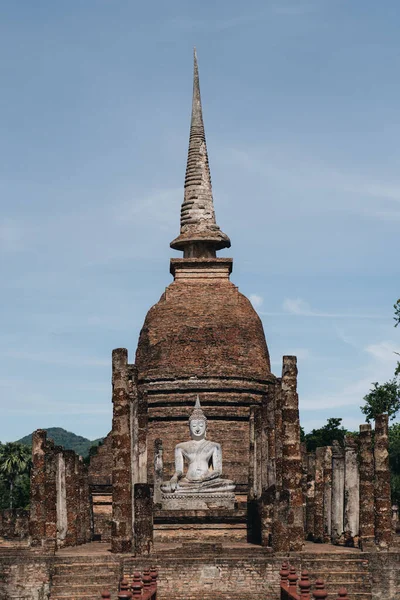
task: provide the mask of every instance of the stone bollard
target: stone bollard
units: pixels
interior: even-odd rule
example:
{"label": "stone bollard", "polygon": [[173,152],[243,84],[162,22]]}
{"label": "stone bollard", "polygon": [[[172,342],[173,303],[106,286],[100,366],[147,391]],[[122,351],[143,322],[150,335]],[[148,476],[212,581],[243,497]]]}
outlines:
{"label": "stone bollard", "polygon": [[288,578],[288,582],[289,590],[292,594],[296,594],[298,576],[297,576],[295,567],[294,566],[290,566]]}
{"label": "stone bollard", "polygon": [[153,567],[150,567],[151,584],[151,588],[153,591],[157,588],[157,584],[158,572],[156,568],[157,567],[151,566]]}
{"label": "stone bollard", "polygon": [[136,572],[135,572],[133,576],[133,578],[131,588],[133,593],[133,597],[136,598],[141,597],[142,593],[142,590],[143,586],[141,577],[140,573]]}
{"label": "stone bollard", "polygon": [[324,600],[326,599],[328,595],[325,587],[325,583],[322,579],[318,579],[315,583],[315,589],[313,592],[313,598],[316,600]]}
{"label": "stone bollard", "polygon": [[152,590],[152,580],[149,569],[147,569],[143,571],[142,581],[143,583],[143,593],[147,598],[151,596]]}
{"label": "stone bollard", "polygon": [[103,591],[101,594],[101,596],[102,600],[109,600],[111,599],[111,595],[110,592],[106,591]]}
{"label": "stone bollard", "polygon": [[298,585],[300,589],[300,596],[301,600],[310,600],[311,583],[309,578],[309,574],[307,570],[303,570],[301,573],[301,578],[298,584]]}
{"label": "stone bollard", "polygon": [[129,585],[128,581],[124,578],[123,578],[120,583],[120,591],[126,592],[129,591]]}
{"label": "stone bollard", "polygon": [[347,589],[344,587],[343,587],[339,589],[338,596],[338,600],[349,600],[348,597],[347,593]]}
{"label": "stone bollard", "polygon": [[281,585],[282,585],[286,586],[288,583],[288,578],[289,572],[288,563],[284,562],[282,565],[280,572],[279,572],[281,580]]}

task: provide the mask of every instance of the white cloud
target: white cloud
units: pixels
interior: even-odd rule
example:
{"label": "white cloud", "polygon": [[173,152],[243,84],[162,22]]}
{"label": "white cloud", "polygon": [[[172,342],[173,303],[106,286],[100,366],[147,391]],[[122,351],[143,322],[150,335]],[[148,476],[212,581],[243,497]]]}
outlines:
{"label": "white cloud", "polygon": [[254,308],[259,308],[263,303],[263,297],[257,294],[251,294],[250,293],[249,298]]}
{"label": "white cloud", "polygon": [[368,345],[365,349],[366,352],[379,361],[395,363],[398,359],[398,355],[400,352],[400,346],[393,343],[389,341],[381,341],[383,342]]}
{"label": "white cloud", "polygon": [[385,319],[388,318],[380,315],[342,313],[331,313],[313,309],[307,302],[300,298],[292,299],[286,298],[283,303],[283,310],[287,313],[292,315],[308,317],[334,318],[366,319]]}

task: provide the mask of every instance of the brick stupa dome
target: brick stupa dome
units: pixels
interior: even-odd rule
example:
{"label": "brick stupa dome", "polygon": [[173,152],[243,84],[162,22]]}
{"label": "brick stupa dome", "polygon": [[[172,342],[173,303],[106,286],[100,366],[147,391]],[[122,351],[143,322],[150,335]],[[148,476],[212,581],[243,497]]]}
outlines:
{"label": "brick stupa dome", "polygon": [[176,281],[169,286],[157,304],[151,308],[147,314],[140,336],[136,356],[139,380],[153,380],[194,377],[213,377],[246,378],[260,380],[265,380],[270,371],[270,360],[261,321],[250,302],[228,279],[223,280],[217,279],[208,280],[196,279],[192,281],[184,279]]}

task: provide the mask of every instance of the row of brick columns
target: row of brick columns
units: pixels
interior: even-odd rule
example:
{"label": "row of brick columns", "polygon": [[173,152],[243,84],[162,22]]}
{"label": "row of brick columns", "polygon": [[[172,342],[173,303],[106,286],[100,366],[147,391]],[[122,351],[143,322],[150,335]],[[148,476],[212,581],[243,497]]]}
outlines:
{"label": "row of brick columns", "polygon": [[[298,406],[296,357],[286,355],[283,359],[282,378],[277,379],[273,390],[263,400],[261,407],[253,407],[250,416],[250,434],[249,507],[250,539],[282,552],[300,550],[306,537],[310,536],[314,541],[346,545],[361,545],[363,549],[373,546],[385,549],[390,547],[392,539],[390,476],[388,450],[388,415],[379,415],[376,419],[373,445],[371,425],[367,424],[361,425],[359,440],[350,435],[345,436],[343,448],[337,441],[330,447],[317,448],[316,452],[307,454],[300,444],[300,427]],[[261,531],[261,539],[256,539],[257,526]]]}
{"label": "row of brick columns", "polygon": [[381,415],[376,417],[374,440],[371,425],[367,424],[360,425],[360,434],[358,439],[351,435],[345,436],[343,448],[337,441],[330,447],[318,447],[315,452],[305,454],[303,462],[303,476],[306,483],[305,497],[305,529],[306,537],[318,542],[330,542],[341,545],[359,545],[363,548],[377,546],[383,549],[390,547],[392,536],[390,479],[388,449],[388,415]]}
{"label": "row of brick columns", "polygon": [[32,442],[32,457],[31,492],[29,532],[32,546],[41,546],[53,551],[56,547],[77,545],[90,541],[92,536],[92,528],[91,507],[87,472],[87,468],[82,459],[71,450],[65,450],[61,447],[55,446],[53,440],[47,440],[47,434],[45,430],[37,430],[33,433]]}

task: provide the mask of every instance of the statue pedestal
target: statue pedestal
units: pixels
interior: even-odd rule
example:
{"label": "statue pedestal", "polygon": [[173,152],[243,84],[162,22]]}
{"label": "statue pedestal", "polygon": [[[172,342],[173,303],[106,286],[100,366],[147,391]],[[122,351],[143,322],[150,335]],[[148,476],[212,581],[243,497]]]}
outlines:
{"label": "statue pedestal", "polygon": [[235,503],[235,495],[232,491],[225,493],[201,493],[185,494],[163,493],[161,495],[161,500],[162,510],[177,510],[181,511],[188,510],[208,510],[225,508],[223,509],[234,509]]}

